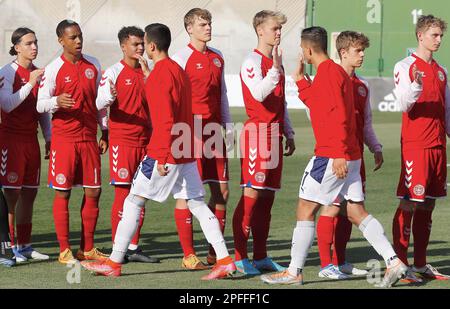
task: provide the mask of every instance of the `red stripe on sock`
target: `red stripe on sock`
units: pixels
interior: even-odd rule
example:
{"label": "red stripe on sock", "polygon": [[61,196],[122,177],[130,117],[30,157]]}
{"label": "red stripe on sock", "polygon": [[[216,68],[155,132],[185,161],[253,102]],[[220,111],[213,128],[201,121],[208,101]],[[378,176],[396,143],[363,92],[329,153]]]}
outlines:
{"label": "red stripe on sock", "polygon": [[193,231],[192,218],[192,214],[189,209],[175,209],[174,215],[180,242],[185,257],[186,257],[192,254],[196,254],[193,246]]}
{"label": "red stripe on sock", "polygon": [[270,196],[265,196],[262,198],[258,199],[258,202],[255,208],[254,214],[252,220],[253,251],[253,259],[258,261],[264,259],[268,256],[267,249],[267,241],[269,236],[271,217],[271,212],[275,198],[275,194],[271,194]]}
{"label": "red stripe on sock", "polygon": [[68,210],[69,200],[64,198],[62,198],[56,195],[54,199],[53,206],[53,214],[56,234],[60,247],[60,252],[62,252],[70,247],[69,240],[69,214]]}
{"label": "red stripe on sock", "polygon": [[83,252],[87,252],[91,251],[94,247],[94,236],[96,228],[99,212],[98,204],[100,199],[94,198],[85,197],[84,202],[82,206],[81,212],[82,222],[82,233],[81,237],[82,239],[80,244],[80,248]]}
{"label": "red stripe on sock", "polygon": [[353,224],[348,220],[348,218],[344,216],[338,215],[334,221],[334,239],[333,241],[334,245],[332,261],[333,265],[343,265],[346,261],[346,248],[351,236]]}
{"label": "red stripe on sock", "polygon": [[250,232],[251,228],[251,220],[253,213],[257,200],[246,196],[242,196],[238,205],[234,213],[233,220],[233,232],[235,248],[235,259],[239,261],[248,257],[247,245]]}
{"label": "red stripe on sock", "polygon": [[321,263],[321,267],[323,268],[332,263],[331,256],[331,247],[333,242],[334,236],[334,222],[335,218],[331,217],[324,216],[320,216],[318,220],[317,227],[317,240],[319,252]]}
{"label": "red stripe on sock", "polygon": [[411,229],[411,222],[414,214],[412,211],[408,211],[398,208],[393,220],[392,230],[393,236],[393,241],[394,249],[398,257],[405,265],[409,265],[407,256],[410,239]]}

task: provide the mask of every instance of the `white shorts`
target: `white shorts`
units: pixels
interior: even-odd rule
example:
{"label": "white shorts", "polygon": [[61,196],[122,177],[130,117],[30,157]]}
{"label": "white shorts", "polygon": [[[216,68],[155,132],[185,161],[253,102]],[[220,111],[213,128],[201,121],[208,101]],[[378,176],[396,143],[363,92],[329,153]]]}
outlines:
{"label": "white shorts", "polygon": [[302,199],[318,203],[325,206],[332,205],[340,195],[344,197],[345,200],[350,200],[356,202],[360,202],[364,201],[364,194],[360,172],[361,164],[361,160],[347,162],[348,170],[348,176],[344,179],[338,179],[333,173],[332,168],[334,160],[329,158],[319,157],[313,157],[306,168],[300,187],[299,197]]}
{"label": "white shorts", "polygon": [[157,169],[158,164],[157,161],[146,156],[141,163],[135,175],[132,185],[130,193],[151,200],[161,203],[165,202],[171,193],[175,199],[182,199],[187,200],[204,197],[205,192],[198,170],[196,162],[175,165],[171,164],[167,164],[169,174],[164,177],[160,176]]}

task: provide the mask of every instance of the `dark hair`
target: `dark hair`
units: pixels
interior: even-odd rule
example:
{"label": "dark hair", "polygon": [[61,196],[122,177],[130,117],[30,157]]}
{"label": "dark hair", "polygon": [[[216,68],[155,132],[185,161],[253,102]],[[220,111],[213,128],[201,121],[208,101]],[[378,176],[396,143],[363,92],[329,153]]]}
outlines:
{"label": "dark hair", "polygon": [[129,37],[134,36],[141,38],[143,38],[145,34],[143,30],[140,28],[133,26],[129,27],[124,27],[119,31],[118,36],[118,37],[120,44],[123,44]]}
{"label": "dark hair", "polygon": [[316,52],[320,52],[327,53],[328,45],[328,37],[327,32],[324,28],[320,27],[311,27],[303,30],[302,33],[301,37],[302,41],[306,41],[310,43],[311,43],[312,47]]}
{"label": "dark hair", "polygon": [[16,49],[15,51],[15,46],[21,42],[23,36],[24,36],[31,33],[31,34],[35,34],[35,32],[34,31],[30,29],[25,27],[21,27],[21,28],[16,29],[13,33],[11,37],[11,42],[13,45],[10,50],[9,53],[11,56],[16,56],[17,54]]}
{"label": "dark hair", "polygon": [[56,29],[56,33],[58,37],[59,38],[63,37],[64,33],[66,29],[73,26],[77,26],[80,27],[78,23],[72,20],[70,20],[66,19],[66,20],[61,21],[58,25]]}
{"label": "dark hair", "polygon": [[171,44],[171,34],[170,30],[166,25],[157,23],[156,23],[148,25],[145,29],[145,31],[148,41],[154,43],[159,51],[168,52]]}

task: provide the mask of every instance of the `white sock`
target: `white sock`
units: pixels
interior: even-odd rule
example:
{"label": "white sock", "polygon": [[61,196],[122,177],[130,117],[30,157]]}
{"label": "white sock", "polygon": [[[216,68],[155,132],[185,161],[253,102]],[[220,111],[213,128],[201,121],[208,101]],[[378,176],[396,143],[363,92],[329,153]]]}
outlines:
{"label": "white sock", "polygon": [[145,207],[145,200],[139,197],[133,195],[129,195],[126,199],[124,203],[123,211],[123,215],[121,220],[118,225],[116,234],[114,242],[113,251],[110,258],[113,262],[119,263],[123,263],[125,255],[133,237],[135,234],[138,228],[142,207]]}
{"label": "white sock", "polygon": [[380,256],[381,255],[385,261],[386,265],[389,267],[392,261],[396,259],[396,254],[392,246],[387,238],[383,227],[379,221],[372,216],[368,215],[363,221],[360,225],[359,228],[367,240]]}
{"label": "white sock", "polygon": [[288,269],[290,274],[296,276],[301,272],[304,267],[308,254],[308,252],[312,245],[314,240],[315,232],[315,221],[298,221],[297,226],[294,230],[293,234],[291,252],[291,261],[290,265]]}
{"label": "white sock", "polygon": [[129,250],[133,251],[138,249],[138,245],[130,244],[128,247]]}
{"label": "white sock", "polygon": [[188,205],[189,209],[196,218],[200,222],[201,228],[207,240],[213,247],[216,253],[217,260],[220,260],[229,256],[229,253],[225,243],[225,241],[220,228],[219,221],[204,202],[203,199],[198,199],[194,200],[189,200]]}

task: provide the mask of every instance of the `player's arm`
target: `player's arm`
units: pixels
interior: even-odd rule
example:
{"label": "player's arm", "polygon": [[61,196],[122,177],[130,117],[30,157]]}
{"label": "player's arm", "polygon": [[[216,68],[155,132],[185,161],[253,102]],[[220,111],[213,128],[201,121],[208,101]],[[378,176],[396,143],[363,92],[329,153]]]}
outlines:
{"label": "player's arm", "polygon": [[34,71],[30,73],[30,78],[29,82],[22,86],[19,90],[14,93],[13,88],[15,73],[9,65],[1,72],[4,78],[3,82],[3,86],[0,90],[0,94],[1,108],[5,113],[10,113],[22,104],[23,102],[30,94],[35,85],[39,82],[44,73],[44,69],[39,69]]}
{"label": "player's arm", "polygon": [[58,96],[54,96],[56,87],[56,76],[57,72],[55,72],[50,68],[46,68],[44,75],[41,80],[39,88],[37,106],[37,111],[40,113],[54,113],[60,109],[71,109],[75,105],[75,101],[70,94],[64,93]]}
{"label": "player's arm", "polygon": [[288,156],[292,156],[296,149],[294,137],[295,137],[295,132],[293,128],[291,123],[287,106],[287,101],[285,104],[284,126],[284,134],[286,138],[286,143],[285,147],[286,153],[283,155]]}
{"label": "player's arm", "polygon": [[49,159],[51,142],[51,117],[49,113],[43,113],[39,115],[39,123],[44,137],[45,143],[45,159],[47,160]]}
{"label": "player's arm", "polygon": [[103,75],[100,80],[98,90],[96,102],[96,106],[99,111],[110,107],[116,100],[117,96],[117,90],[115,86],[117,79],[112,69],[108,69]]}
{"label": "player's arm", "polygon": [[364,141],[370,151],[374,154],[374,158],[375,164],[374,171],[379,170],[382,166],[384,162],[382,151],[382,146],[377,137],[375,132],[373,128],[372,113],[370,101],[370,91],[369,89],[367,96],[365,112],[364,133]]}
{"label": "player's arm", "polygon": [[414,66],[412,72],[413,78],[412,82],[409,74],[409,66],[405,65],[406,64],[400,62],[396,65],[394,70],[395,88],[394,93],[397,99],[397,103],[399,107],[402,112],[407,112],[411,111],[417,101],[420,97],[422,93],[423,89],[422,78],[423,72],[418,71],[416,66]]}
{"label": "player's arm", "polygon": [[241,76],[243,81],[250,91],[254,99],[262,103],[274,90],[280,82],[281,71],[281,67],[275,65],[275,60],[274,65],[267,73],[266,77],[263,78],[261,68],[261,64],[256,62],[252,59],[248,58],[244,63],[241,69]]}

